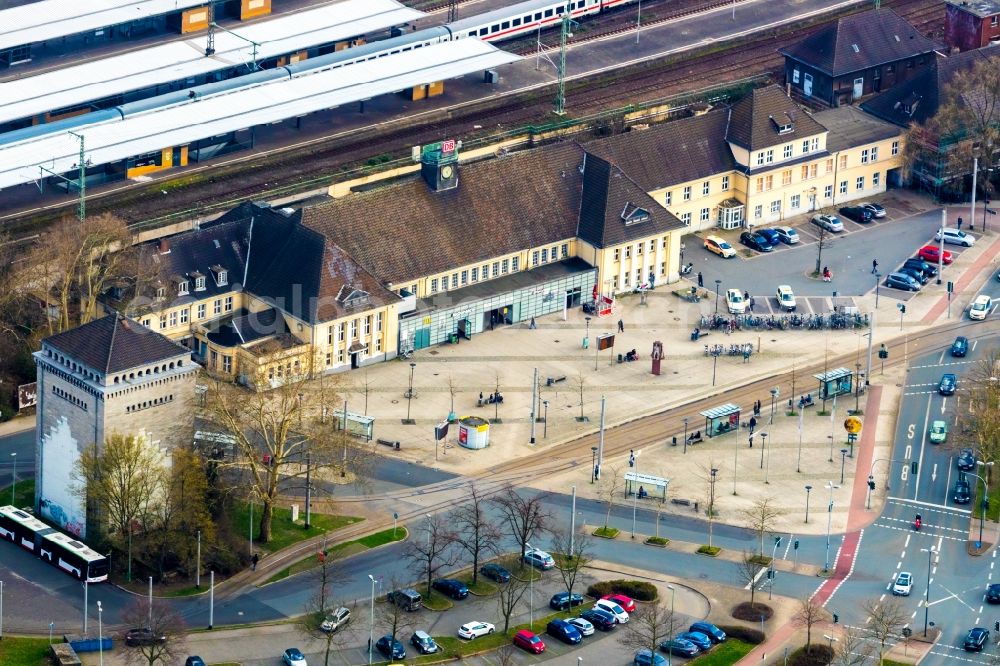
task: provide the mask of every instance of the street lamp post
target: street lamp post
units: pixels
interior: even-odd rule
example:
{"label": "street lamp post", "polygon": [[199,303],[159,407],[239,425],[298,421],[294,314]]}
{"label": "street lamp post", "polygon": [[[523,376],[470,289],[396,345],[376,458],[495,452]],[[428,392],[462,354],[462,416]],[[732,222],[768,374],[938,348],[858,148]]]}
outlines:
{"label": "street lamp post", "polygon": [[873,275],[875,279],[876,294],[875,309],[877,310],[878,306],[879,298],[880,278],[882,277],[882,273],[876,271]]}
{"label": "street lamp post", "polygon": [[[633,516],[631,538],[634,539],[635,535],[636,518],[637,510],[638,488],[633,488]],[[632,454],[635,466],[635,472],[636,480],[638,477],[638,461],[641,454],[641,448]]]}
{"label": "street lamp post", "polygon": [[591,446],[592,454],[591,477],[591,484],[595,483],[596,471],[596,456],[598,448],[597,446]]}
{"label": "street lamp post", "polygon": [[[406,423],[410,425],[411,421],[410,417],[411,411],[411,402],[413,395],[413,380],[415,365],[414,361],[410,363],[409,387],[407,393],[407,414]],[[346,425],[346,413],[345,415],[345,427]]]}
{"label": "street lamp post", "polygon": [[591,317],[586,315],[585,319],[586,323],[586,330],[584,342],[584,348],[587,348],[589,345],[589,332]]}
{"label": "street lamp post", "polygon": [[[669,639],[671,643],[673,642],[674,614],[675,589],[673,585],[668,584],[667,587],[671,592],[671,616],[669,624]],[[672,666],[672,649],[667,651],[668,666]]]}
{"label": "street lamp post", "polygon": [[715,279],[716,288],[715,291],[716,298],[715,303],[715,314],[718,315],[719,295],[719,290],[721,283],[721,279]]}
{"label": "street lamp post", "polygon": [[102,602],[97,600],[97,608],[99,616],[99,660],[100,666],[103,666],[103,643],[102,610]]}
{"label": "street lamp post", "polygon": [[716,468],[711,468],[710,473],[711,477],[710,490],[709,519],[709,547],[712,548],[713,533],[714,511],[715,487],[716,477],[719,470]]}
{"label": "street lamp post", "polygon": [[[979,538],[977,542],[977,548],[981,547],[983,536],[983,529],[985,517],[985,512],[988,505],[988,487],[984,478],[972,472],[968,472],[969,475],[973,476],[983,483],[983,497],[980,506],[981,511],[980,522]],[[987,468],[992,465],[992,462],[985,464]],[[977,461],[978,464],[983,464],[981,461]]]}
{"label": "street lamp post", "polygon": [[924,628],[924,636],[927,637],[929,613],[929,596],[931,580],[931,574],[932,558],[934,554],[938,552],[934,547],[926,549],[921,549],[921,552],[927,552],[928,556],[927,583],[925,590],[925,601],[924,605],[925,609]]}
{"label": "street lamp post", "polygon": [[683,453],[686,454],[688,442],[688,436],[687,438],[688,430],[688,417],[684,417],[682,420],[684,425],[683,442]]}
{"label": "street lamp post", "polygon": [[840,483],[843,484],[844,482],[846,456],[849,449],[843,448],[840,450],[842,457],[841,476]]}
{"label": "street lamp post", "polygon": [[771,409],[769,421],[769,425],[773,423],[773,419],[775,412],[775,408],[776,400],[780,395],[780,391],[778,387],[774,387],[770,392],[771,398]]}
{"label": "street lamp post", "polygon": [[833,491],[841,486],[836,485],[828,481],[825,487],[830,490],[830,496],[828,506],[828,523],[826,537],[826,549],[825,562],[823,571],[828,574],[830,566],[829,560],[830,556],[830,536],[832,519],[833,499]]}
{"label": "street lamp post", "polygon": [[543,432],[543,439],[547,438],[547,412],[549,401],[547,400],[543,400],[544,410],[544,414],[543,421],[544,419]]}
{"label": "street lamp post", "polygon": [[11,505],[16,506],[15,496],[16,484],[16,459],[17,453],[12,451],[11,456],[13,461],[12,470],[12,486]]}
{"label": "street lamp post", "polygon": [[376,580],[373,575],[369,574],[369,578],[371,582],[370,628],[370,633],[368,647],[368,664],[371,666],[373,659],[373,644],[374,622],[374,614],[375,588]]}
{"label": "street lamp post", "polygon": [[806,495],[807,495],[806,499],[805,512],[805,523],[808,524],[809,512],[809,506],[810,494],[812,489],[812,485],[805,485]]}
{"label": "street lamp post", "polygon": [[764,469],[765,455],[766,445],[766,441],[768,434],[767,432],[760,432],[759,435],[762,441],[761,448],[761,454],[760,469]]}

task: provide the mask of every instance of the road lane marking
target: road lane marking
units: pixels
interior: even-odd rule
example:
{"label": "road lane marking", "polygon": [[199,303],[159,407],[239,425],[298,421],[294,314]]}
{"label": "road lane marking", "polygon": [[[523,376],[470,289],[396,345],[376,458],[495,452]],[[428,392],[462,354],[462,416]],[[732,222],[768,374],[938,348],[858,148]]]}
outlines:
{"label": "road lane marking", "polygon": [[891,502],[918,505],[922,507],[927,507],[931,509],[946,510],[941,513],[956,513],[966,515],[971,514],[970,510],[961,509],[944,505],[907,498],[890,496],[886,499]]}

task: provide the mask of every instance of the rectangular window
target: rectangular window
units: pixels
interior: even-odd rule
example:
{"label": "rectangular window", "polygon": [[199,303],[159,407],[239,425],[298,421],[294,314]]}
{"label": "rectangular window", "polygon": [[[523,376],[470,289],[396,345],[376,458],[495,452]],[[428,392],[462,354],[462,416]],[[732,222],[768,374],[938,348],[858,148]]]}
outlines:
{"label": "rectangular window", "polygon": [[642,278],[642,268],[637,268],[635,272],[635,277],[636,283],[637,285],[641,285],[643,281]]}
{"label": "rectangular window", "polygon": [[469,271],[464,269],[461,273],[461,283],[463,286],[467,284],[468,284]]}
{"label": "rectangular window", "polygon": [[617,290],[618,288],[618,276],[613,276],[613,290]]}
{"label": "rectangular window", "polygon": [[662,237],[661,246],[662,250],[667,248],[667,238],[665,235],[664,237]]}
{"label": "rectangular window", "polygon": [[367,336],[371,334],[372,316],[368,315],[364,320],[364,335]]}
{"label": "rectangular window", "polygon": [[178,316],[177,311],[171,311],[169,314],[169,326],[172,328],[177,326],[177,322]]}
{"label": "rectangular window", "polygon": [[[539,264],[539,252],[540,251],[536,250],[532,252],[532,265],[534,266],[538,266]],[[616,254],[615,259],[616,261],[618,258]]]}
{"label": "rectangular window", "polygon": [[509,260],[505,258],[502,262],[501,270],[502,274],[507,274],[509,271]]}
{"label": "rectangular window", "polygon": [[809,173],[811,178],[816,178],[818,175],[818,164],[812,164],[808,166],[810,167]]}
{"label": "rectangular window", "polygon": [[631,254],[631,246],[627,244],[624,248],[624,258],[626,259],[630,258]]}
{"label": "rectangular window", "polygon": [[481,268],[481,279],[484,280],[488,279],[488,264],[484,264]]}
{"label": "rectangular window", "polygon": [[358,320],[359,319],[355,318],[350,321],[350,339],[354,340],[358,338]]}
{"label": "rectangular window", "polygon": [[792,180],[792,171],[793,170],[789,169],[782,172],[782,185],[787,185],[791,184]]}
{"label": "rectangular window", "polygon": [[730,177],[727,175],[722,177],[721,188],[724,191],[728,191],[730,184]]}
{"label": "rectangular window", "polygon": [[763,209],[762,205],[759,205],[759,204],[755,206],[754,212],[754,216],[757,220],[758,219],[762,218],[763,214]]}
{"label": "rectangular window", "polygon": [[864,188],[864,182],[865,180],[864,176],[859,176],[856,180],[856,190],[863,190]]}
{"label": "rectangular window", "polygon": [[757,154],[757,165],[760,166],[764,164],[765,160],[765,155],[763,151],[761,151],[761,152]]}
{"label": "rectangular window", "polygon": [[845,180],[840,182],[839,191],[842,194],[846,194],[848,190],[848,181]]}
{"label": "rectangular window", "polygon": [[325,363],[327,367],[331,366],[332,364],[333,357],[331,352],[327,351],[325,355]]}
{"label": "rectangular window", "polygon": [[548,261],[548,249],[544,247],[541,251],[541,262],[543,263],[547,263]]}
{"label": "rectangular window", "polygon": [[668,190],[665,194],[665,206],[668,206],[672,205],[672,192]]}
{"label": "rectangular window", "polygon": [[619,248],[614,248],[613,253],[613,261],[618,262],[620,258],[620,252]]}
{"label": "rectangular window", "polygon": [[335,326],[329,326],[327,332],[327,345],[332,346],[334,339],[334,334]]}
{"label": "rectangular window", "polygon": [[187,324],[189,319],[189,312],[186,308],[180,311],[180,324]]}
{"label": "rectangular window", "polygon": [[760,193],[764,191],[764,178],[759,176],[756,180],[756,192]]}
{"label": "rectangular window", "polygon": [[216,299],[213,303],[213,314],[217,315],[221,314],[222,303],[221,299]]}
{"label": "rectangular window", "polygon": [[766,152],[766,162],[769,163],[773,163],[774,159],[774,153],[773,149],[768,149]]}
{"label": "rectangular window", "polygon": [[710,191],[710,181],[704,181],[702,187],[702,195],[705,196],[709,195]]}
{"label": "rectangular window", "polygon": [[160,316],[159,319],[159,328],[162,329],[166,329],[167,327],[167,318],[164,316]]}
{"label": "rectangular window", "polygon": [[201,320],[206,317],[206,304],[202,303],[197,305],[197,319]]}
{"label": "rectangular window", "polygon": [[779,212],[781,207],[781,200],[776,200],[771,202],[770,208],[770,212],[773,214]]}
{"label": "rectangular window", "polygon": [[869,150],[867,149],[863,149],[861,153],[861,163],[863,164],[867,164],[869,159]]}
{"label": "rectangular window", "polygon": [[225,298],[225,306],[224,308],[227,313],[233,310],[233,296],[229,296]]}
{"label": "rectangular window", "polygon": [[655,240],[650,240],[649,243],[649,252],[651,253],[655,252]]}
{"label": "rectangular window", "polygon": [[833,186],[831,185],[826,185],[824,189],[824,198],[828,199],[832,198],[833,192]]}
{"label": "rectangular window", "polygon": [[437,293],[438,289],[438,279],[436,278],[432,278],[431,281],[431,293]]}
{"label": "rectangular window", "polygon": [[765,189],[770,191],[773,187],[773,175],[767,175],[765,179]]}
{"label": "rectangular window", "polygon": [[839,168],[842,169],[846,169],[847,167],[847,156],[846,154],[839,156]]}
{"label": "rectangular window", "polygon": [[511,261],[511,268],[512,272],[518,272],[519,270],[519,256],[514,256]]}
{"label": "rectangular window", "polygon": [[379,353],[382,351],[382,341],[381,337],[376,337],[375,340],[375,351]]}
{"label": "rectangular window", "polygon": [[382,332],[383,328],[383,317],[382,312],[377,312],[375,316],[376,328],[376,332]]}
{"label": "rectangular window", "polygon": [[666,274],[666,262],[662,262],[661,261],[660,266],[659,274],[662,276]]}
{"label": "rectangular window", "polygon": [[643,250],[643,244],[639,242],[636,246],[636,255],[641,255]]}
{"label": "rectangular window", "polygon": [[210,366],[213,370],[217,369],[218,357],[218,353],[213,350],[210,353]]}
{"label": "rectangular window", "polygon": [[832,173],[834,169],[834,158],[830,158],[826,160],[826,170],[825,168],[826,173]]}
{"label": "rectangular window", "polygon": [[880,172],[874,172],[872,176],[872,185],[876,188],[880,186]]}
{"label": "rectangular window", "polygon": [[807,180],[809,171],[808,165],[803,165],[801,168],[801,179],[803,180]]}
{"label": "rectangular window", "polygon": [[871,148],[871,161],[874,162],[878,160],[878,147],[876,146]]}
{"label": "rectangular window", "polygon": [[629,288],[630,284],[630,274],[625,272],[624,277],[624,286]]}
{"label": "rectangular window", "polygon": [[819,149],[819,141],[820,141],[818,137],[815,137],[810,140],[810,145],[811,151],[818,151]]}
{"label": "rectangular window", "polygon": [[683,200],[688,202],[691,198],[691,186],[685,186],[683,189]]}
{"label": "rectangular window", "polygon": [[792,209],[796,209],[800,208],[801,196],[797,194],[790,197],[790,206]]}
{"label": "rectangular window", "polygon": [[458,273],[454,273],[451,277],[451,288],[454,289],[458,287],[459,285],[459,278]]}
{"label": "rectangular window", "polygon": [[228,355],[223,355],[223,372],[228,374],[232,372],[232,357]]}
{"label": "rectangular window", "polygon": [[[497,262],[493,262],[492,269],[492,277],[498,277],[499,275],[500,265],[499,261],[495,261]],[[542,258],[544,263],[545,257],[544,259],[544,252]]]}
{"label": "rectangular window", "polygon": [[343,348],[339,348],[337,354],[337,362],[342,365],[345,361],[345,351]]}
{"label": "rectangular window", "polygon": [[479,271],[478,267],[471,269],[471,281],[475,283],[476,282],[478,282],[478,277],[479,277],[478,273]]}
{"label": "rectangular window", "polygon": [[804,153],[808,153],[809,151],[809,141],[807,140],[803,140],[802,143],[802,152]]}
{"label": "rectangular window", "polygon": [[691,222],[691,217],[692,217],[690,212],[686,212],[681,215],[680,218],[682,222],[685,226],[689,226]]}
{"label": "rectangular window", "polygon": [[[564,243],[561,247],[561,257],[564,258],[568,258],[568,243]],[[517,259],[515,257],[515,263]],[[515,265],[515,270],[517,270]]]}
{"label": "rectangular window", "polygon": [[551,247],[550,252],[550,256],[552,261],[556,261],[557,257],[558,246],[553,246]]}
{"label": "rectangular window", "polygon": [[709,220],[710,208],[705,207],[700,210],[700,221],[705,222]]}
{"label": "rectangular window", "polygon": [[346,322],[341,322],[338,327],[338,341],[343,342],[346,336]]}
{"label": "rectangular window", "polygon": [[786,144],[783,148],[783,158],[786,159],[791,158],[793,153],[793,148],[792,144]]}

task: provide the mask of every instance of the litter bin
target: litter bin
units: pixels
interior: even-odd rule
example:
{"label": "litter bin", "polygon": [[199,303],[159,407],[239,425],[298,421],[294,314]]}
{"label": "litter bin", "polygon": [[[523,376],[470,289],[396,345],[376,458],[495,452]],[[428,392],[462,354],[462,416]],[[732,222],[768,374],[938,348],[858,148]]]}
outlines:
{"label": "litter bin", "polygon": [[449,335],[449,340],[451,344],[457,344],[458,342],[458,335],[457,333],[453,333]]}
{"label": "litter bin", "polygon": [[588,349],[589,347],[589,337],[584,337],[582,343],[582,348],[584,349]]}

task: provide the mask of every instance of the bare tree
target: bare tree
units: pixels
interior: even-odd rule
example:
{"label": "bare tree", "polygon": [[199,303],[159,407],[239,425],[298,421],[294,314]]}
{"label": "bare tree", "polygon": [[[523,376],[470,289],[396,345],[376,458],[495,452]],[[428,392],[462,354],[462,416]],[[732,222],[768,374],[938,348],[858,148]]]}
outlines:
{"label": "bare tree", "polygon": [[873,646],[865,637],[862,630],[851,627],[846,627],[841,634],[837,650],[832,663],[836,666],[863,666],[872,658]]}
{"label": "bare tree", "polygon": [[625,631],[619,632],[619,642],[631,650],[647,649],[656,654],[660,644],[672,636],[680,629],[681,625],[679,618],[668,608],[660,602],[654,602],[641,606],[631,613]]}
{"label": "bare tree", "polygon": [[[378,626],[395,640],[401,632],[410,627],[412,623],[411,614],[407,611],[398,603],[390,599],[389,601],[377,604],[378,616]],[[401,588],[401,585],[397,579],[393,579],[390,584],[390,590],[397,590]],[[374,645],[370,645],[370,649],[374,650]]]}
{"label": "bare tree", "polygon": [[450,414],[455,414],[455,397],[458,389],[458,385],[453,375],[449,374],[446,380],[446,384],[450,398]]}
{"label": "bare tree", "polygon": [[494,401],[495,413],[495,421],[499,422],[499,405],[502,398],[500,389],[502,377],[500,370],[498,368],[495,372],[495,395],[496,397]]}
{"label": "bare tree", "polygon": [[[518,605],[527,591],[530,583],[530,576],[534,576],[534,571],[528,570],[529,577],[522,579],[517,576],[512,575],[508,583],[499,586],[497,596],[498,611],[504,622],[503,628],[504,634],[509,630],[511,618]],[[522,563],[512,561],[514,557],[506,557],[500,562],[511,570]]]}
{"label": "bare tree", "polygon": [[867,617],[866,630],[868,636],[878,642],[879,646],[878,655],[879,664],[882,661],[886,643],[891,637],[897,635],[909,619],[909,615],[904,610],[898,599],[891,597],[881,602],[876,598],[867,599],[862,602],[861,607]]}
{"label": "bare tree", "polygon": [[564,555],[563,561],[559,563],[557,569],[567,592],[571,597],[580,573],[591,560],[590,554],[591,536],[580,532],[574,536],[566,529],[554,530],[553,544],[556,551]]}
{"label": "bare tree", "polygon": [[472,581],[474,586],[478,581],[479,565],[482,558],[486,553],[496,552],[502,537],[502,533],[496,524],[491,521],[486,511],[486,499],[477,489],[474,482],[470,482],[465,499],[458,505],[451,518],[454,529],[454,541],[469,554],[472,560]]}
{"label": "bare tree", "polygon": [[767,497],[755,501],[749,508],[740,511],[740,516],[745,526],[757,534],[759,541],[759,554],[762,558],[764,554],[764,538],[767,533],[772,533],[779,518],[784,515],[785,511],[777,507],[773,497]]}
{"label": "bare tree", "polygon": [[579,399],[580,415],[577,420],[581,422],[587,421],[584,413],[584,393],[586,381],[586,376],[582,370],[579,370],[575,378],[575,383],[577,386],[579,394]]}
{"label": "bare tree", "polygon": [[124,655],[126,662],[130,664],[145,664],[149,666],[178,663],[187,652],[185,643],[186,627],[179,613],[166,601],[154,599],[151,607],[148,599],[144,597],[132,601],[123,609],[121,617],[124,624],[129,627],[140,627],[148,631],[153,640],[140,641],[135,648],[125,650]]}
{"label": "bare tree", "polygon": [[367,416],[369,396],[371,392],[373,383],[369,377],[368,370],[366,367],[362,372],[362,377],[358,385],[359,389],[364,394],[364,415]]}
{"label": "bare tree", "polygon": [[432,580],[441,569],[454,565],[457,560],[452,545],[455,541],[455,534],[450,528],[449,519],[440,514],[436,514],[429,517],[426,521],[425,529],[414,529],[404,551],[404,556],[419,575],[426,577],[426,594],[430,595],[432,591]]}
{"label": "bare tree", "polygon": [[744,551],[742,557],[736,564],[738,577],[740,581],[749,587],[750,593],[750,601],[752,607],[754,604],[754,599],[761,572],[768,568],[760,559],[748,552]]}
{"label": "bare tree", "polygon": [[816,250],[817,252],[815,268],[814,274],[818,275],[821,273],[822,267],[822,258],[823,250],[828,248],[832,240],[829,231],[823,226],[817,225],[817,228],[812,230],[817,236]]}
{"label": "bare tree", "polygon": [[811,597],[806,597],[800,600],[800,606],[793,620],[797,625],[806,628],[807,636],[806,648],[807,652],[811,652],[811,632],[814,625],[826,619],[827,614],[820,604],[816,603]]}
{"label": "bare tree", "polygon": [[512,643],[506,643],[498,649],[494,654],[498,666],[514,666],[518,663],[515,654],[515,648]]}
{"label": "bare tree", "polygon": [[[336,608],[330,601],[330,592],[333,587],[347,579],[341,567],[337,551],[328,551],[324,542],[322,549],[317,553],[318,565],[311,574],[316,587],[314,593],[306,605],[306,613],[302,617],[301,628],[306,635],[310,637],[321,634],[324,644],[324,666],[329,666],[331,654],[339,652],[347,647],[348,640],[340,625],[324,627],[323,623],[327,620],[330,611]],[[332,617],[330,621],[336,621],[337,617]]]}
{"label": "bare tree", "polygon": [[506,525],[508,532],[515,540],[519,546],[521,567],[523,566],[524,556],[531,540],[545,531],[550,517],[544,507],[545,494],[534,494],[524,497],[512,486],[508,484],[499,495],[492,499],[500,511],[502,522]]}
{"label": "bare tree", "polygon": [[602,471],[598,487],[598,496],[600,500],[606,503],[607,508],[604,526],[604,529],[607,530],[615,500],[622,488],[623,478],[620,465],[609,465],[606,474]]}

